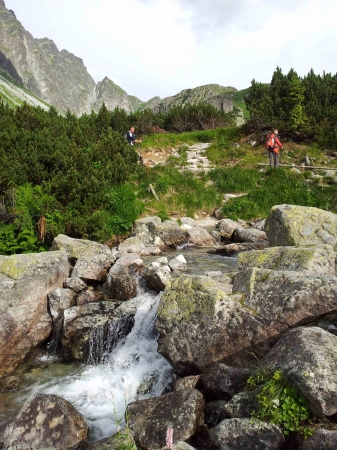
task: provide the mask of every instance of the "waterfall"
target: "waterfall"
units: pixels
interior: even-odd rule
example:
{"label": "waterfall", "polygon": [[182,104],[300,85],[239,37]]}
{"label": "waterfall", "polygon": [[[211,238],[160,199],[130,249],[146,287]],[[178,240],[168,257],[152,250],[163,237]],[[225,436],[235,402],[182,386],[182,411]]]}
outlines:
{"label": "waterfall", "polygon": [[[53,378],[48,381],[33,387],[31,393],[37,392],[58,395],[69,401],[77,410],[83,414],[89,426],[91,439],[95,441],[110,436],[116,432],[116,423],[114,415],[114,407],[117,419],[123,418],[126,404],[137,399],[147,398],[161,395],[172,382],[173,369],[169,364],[157,351],[157,333],[155,329],[155,322],[160,299],[160,295],[143,294],[136,298],[137,308],[134,320],[134,327],[128,335],[117,343],[116,348],[109,348],[109,342],[105,343],[104,351],[98,362],[94,357],[91,362],[97,364],[83,367],[81,371],[64,377]],[[93,340],[92,354],[95,355],[94,342],[100,342],[102,330],[97,330],[98,335]],[[112,326],[110,338],[115,340],[116,327]]]}

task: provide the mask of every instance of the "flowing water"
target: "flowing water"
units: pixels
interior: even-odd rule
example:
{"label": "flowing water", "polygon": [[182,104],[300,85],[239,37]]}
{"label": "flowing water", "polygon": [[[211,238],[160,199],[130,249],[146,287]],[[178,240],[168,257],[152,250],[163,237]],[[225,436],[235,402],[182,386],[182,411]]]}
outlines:
{"label": "flowing water", "polygon": [[[159,396],[172,385],[173,370],[169,364],[157,351],[157,334],[155,328],[156,316],[161,294],[157,295],[146,293],[136,297],[137,309],[134,326],[131,332],[112,349],[109,342],[102,342],[99,329],[92,337],[92,352],[87,365],[65,364],[56,358],[45,356],[37,358],[25,369],[17,372],[23,381],[19,390],[0,394],[0,422],[7,420],[19,410],[25,400],[34,393],[56,394],[68,400],[85,418],[90,428],[90,438],[93,442],[116,433],[118,421],[123,418],[126,404],[133,400]],[[219,270],[226,272],[234,270],[236,263],[235,259],[216,255],[207,255],[205,251],[193,250],[180,250],[164,254],[170,258],[183,253],[191,272],[198,274],[204,273],[208,270]],[[94,352],[97,347],[104,351]]]}

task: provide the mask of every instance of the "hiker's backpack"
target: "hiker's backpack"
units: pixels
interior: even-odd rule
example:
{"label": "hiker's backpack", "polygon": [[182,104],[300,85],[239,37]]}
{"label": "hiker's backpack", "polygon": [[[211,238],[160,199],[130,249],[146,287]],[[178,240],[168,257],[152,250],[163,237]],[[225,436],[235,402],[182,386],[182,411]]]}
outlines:
{"label": "hiker's backpack", "polygon": [[273,149],[275,145],[275,138],[274,140],[275,135],[274,134],[270,134],[267,136],[266,143],[266,148],[269,149]]}

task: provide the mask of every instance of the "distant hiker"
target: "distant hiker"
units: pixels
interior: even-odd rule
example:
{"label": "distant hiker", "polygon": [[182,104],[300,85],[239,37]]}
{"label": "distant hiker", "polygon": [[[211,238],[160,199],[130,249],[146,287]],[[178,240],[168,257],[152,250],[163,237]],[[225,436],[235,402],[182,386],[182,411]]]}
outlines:
{"label": "distant hiker", "polygon": [[279,153],[280,149],[283,149],[283,145],[281,144],[277,129],[274,129],[272,133],[267,136],[266,145],[266,149],[267,149],[271,168],[275,167],[275,168],[279,167]]}
{"label": "distant hiker", "polygon": [[135,130],[133,126],[131,126],[126,136],[126,138],[128,142],[130,145],[134,145],[136,143],[140,143],[143,141],[141,140],[137,140],[135,135],[134,132]]}
{"label": "distant hiker", "polygon": [[[136,139],[136,135],[134,133],[135,130],[133,126],[132,126],[127,133],[126,138],[128,142],[130,145],[134,145],[137,143],[142,143],[142,140],[140,139]],[[139,152],[138,153],[138,164],[143,165],[143,159]]]}

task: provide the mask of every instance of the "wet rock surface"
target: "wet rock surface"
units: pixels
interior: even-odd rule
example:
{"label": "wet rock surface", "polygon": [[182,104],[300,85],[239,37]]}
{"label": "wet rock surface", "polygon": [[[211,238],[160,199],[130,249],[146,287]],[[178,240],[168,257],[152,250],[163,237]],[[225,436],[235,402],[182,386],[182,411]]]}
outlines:
{"label": "wet rock surface", "polygon": [[127,310],[117,310],[122,305],[117,302],[100,302],[96,303],[91,303],[67,309],[64,313],[64,320],[62,342],[63,347],[67,349],[74,359],[94,363],[102,361],[106,355],[110,353],[118,341],[129,333],[133,325],[134,309],[127,314]]}

